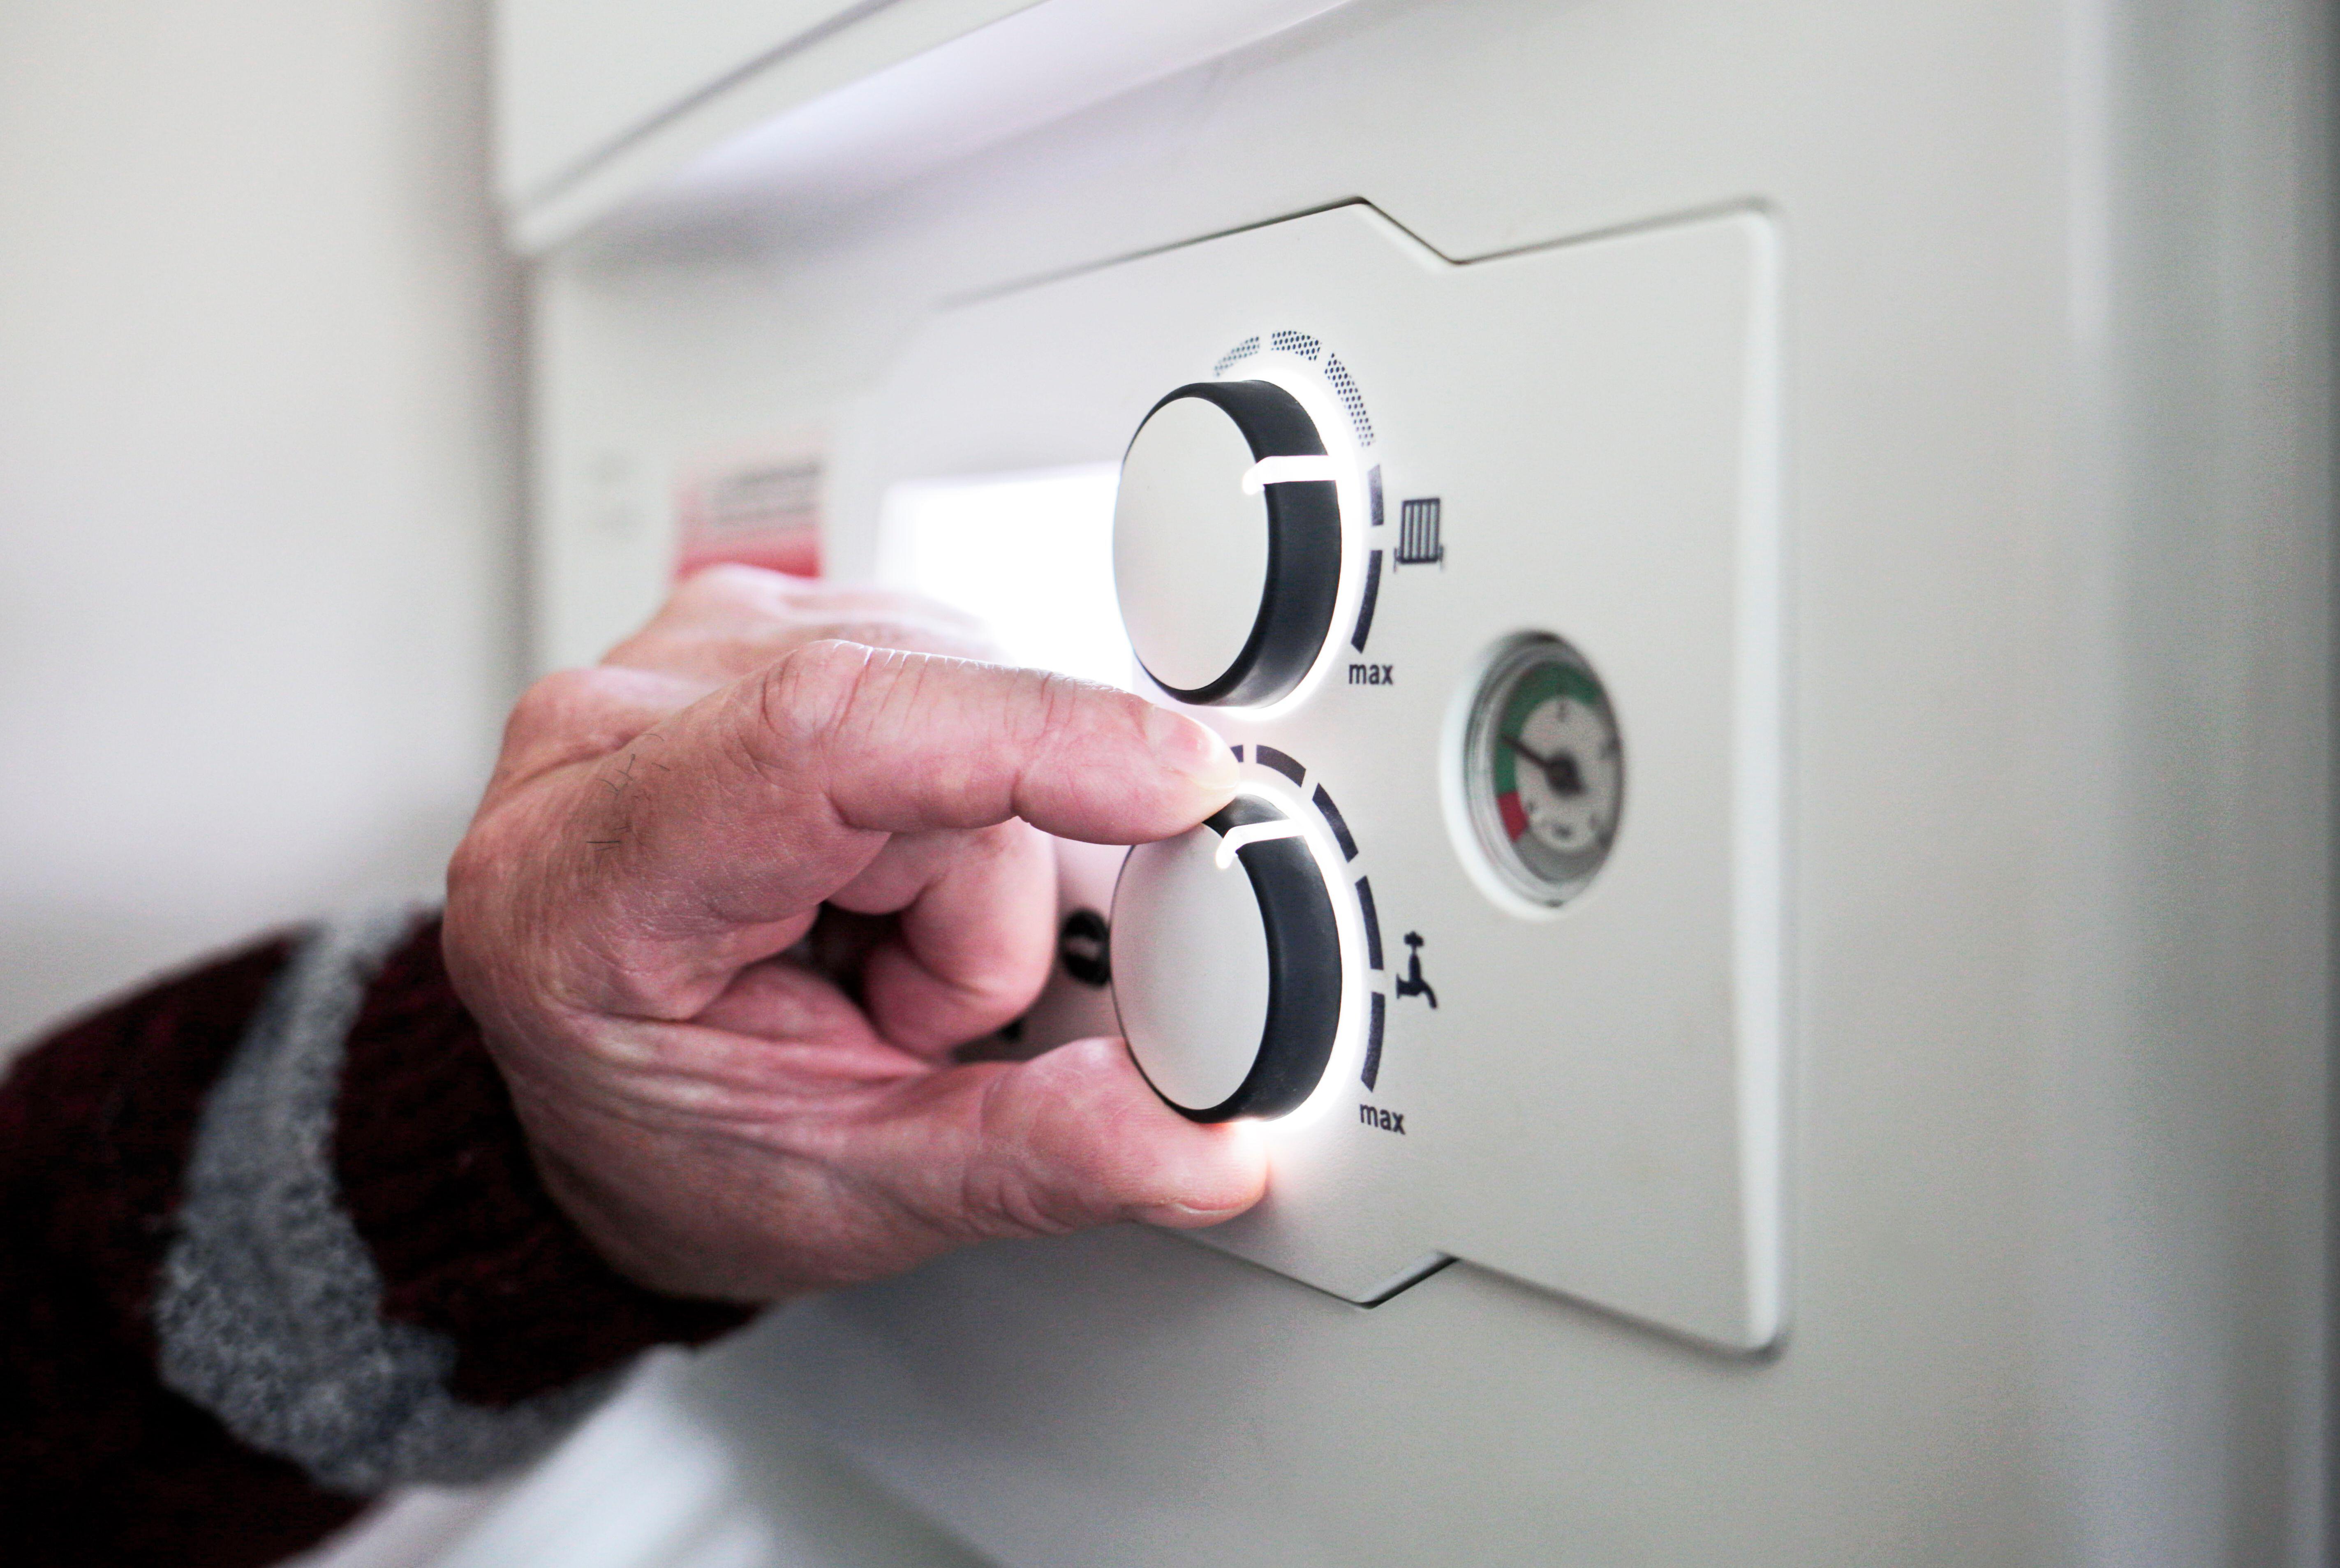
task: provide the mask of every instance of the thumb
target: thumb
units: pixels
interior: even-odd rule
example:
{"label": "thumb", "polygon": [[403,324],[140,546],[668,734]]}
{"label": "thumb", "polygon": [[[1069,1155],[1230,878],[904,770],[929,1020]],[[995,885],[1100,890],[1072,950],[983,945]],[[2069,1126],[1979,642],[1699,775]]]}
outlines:
{"label": "thumb", "polygon": [[938,1075],[927,1087],[959,1104],[955,1115],[930,1101],[880,1137],[902,1147],[874,1150],[868,1167],[917,1183],[917,1192],[900,1195],[944,1230],[969,1238],[1060,1234],[1125,1219],[1189,1229],[1220,1223],[1251,1207],[1264,1192],[1267,1172],[1264,1146],[1254,1129],[1243,1124],[1204,1125],[1190,1121],[1167,1107],[1144,1080],[1119,1039],[1092,1038],[1066,1045],[1021,1064],[978,1064]]}

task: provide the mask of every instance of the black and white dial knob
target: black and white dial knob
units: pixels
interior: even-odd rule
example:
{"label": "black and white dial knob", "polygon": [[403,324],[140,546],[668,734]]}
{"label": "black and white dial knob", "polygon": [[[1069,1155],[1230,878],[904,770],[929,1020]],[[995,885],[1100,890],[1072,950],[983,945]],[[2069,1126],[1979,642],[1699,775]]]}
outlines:
{"label": "black and white dial knob", "polygon": [[1116,883],[1112,917],[1114,995],[1123,1031],[1141,1072],[1171,1106],[1197,1122],[1278,1116],[1300,1106],[1322,1077],[1338,1031],[1344,967],[1331,894],[1296,821],[1265,801],[1244,797],[1185,835],[1133,849]]}
{"label": "black and white dial knob", "polygon": [[1124,458],[1115,518],[1115,570],[1121,612],[1133,646],[1147,674],[1181,702],[1262,705],[1287,693],[1313,666],[1331,625],[1342,572],[1342,529],[1334,463],[1312,418],[1294,394],[1267,381],[1189,383],[1161,400],[1143,421]]}

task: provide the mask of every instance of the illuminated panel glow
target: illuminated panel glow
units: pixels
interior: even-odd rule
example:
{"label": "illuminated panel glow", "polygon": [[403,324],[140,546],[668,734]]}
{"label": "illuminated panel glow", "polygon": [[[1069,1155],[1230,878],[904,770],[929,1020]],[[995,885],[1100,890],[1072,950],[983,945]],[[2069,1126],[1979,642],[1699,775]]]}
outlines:
{"label": "illuminated panel glow", "polygon": [[990,626],[1006,661],[1080,677],[1130,690],[1133,660],[1117,609],[1111,539],[1118,466],[1102,463],[1070,468],[896,483],[886,491],[880,519],[879,571],[887,584],[917,591],[975,614]]}

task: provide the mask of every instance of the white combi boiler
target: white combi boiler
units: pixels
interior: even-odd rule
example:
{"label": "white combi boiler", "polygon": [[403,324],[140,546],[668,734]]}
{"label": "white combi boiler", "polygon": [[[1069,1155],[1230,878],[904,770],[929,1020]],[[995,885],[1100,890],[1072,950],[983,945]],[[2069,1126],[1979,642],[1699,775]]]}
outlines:
{"label": "white combi boiler", "polygon": [[547,667],[590,658],[653,604],[678,561],[818,532],[828,571],[927,588],[993,615],[1016,657],[1123,683],[1212,724],[1242,759],[1239,798],[1193,833],[1131,852],[1066,849],[1059,973],[1009,1049],[1109,1030],[1182,1114],[1258,1122],[1274,1173],[1257,1210],[1194,1237],[1130,1230],[962,1254],[899,1281],[783,1310],[690,1384],[708,1432],[795,1423],[970,1549],[1001,1563],[2314,1563],[2326,1551],[2331,754],[2330,43],[2314,5],[1427,0],[968,0],[573,7],[507,0],[502,176],[516,241],[536,254],[536,638]]}

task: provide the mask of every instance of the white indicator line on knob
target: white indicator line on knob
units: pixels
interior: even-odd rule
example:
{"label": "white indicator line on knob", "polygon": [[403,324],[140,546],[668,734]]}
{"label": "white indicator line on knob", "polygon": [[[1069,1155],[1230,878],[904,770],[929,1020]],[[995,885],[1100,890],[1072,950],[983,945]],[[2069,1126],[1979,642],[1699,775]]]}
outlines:
{"label": "white indicator line on knob", "polygon": [[1232,866],[1238,852],[1251,844],[1303,836],[1304,829],[1298,822],[1288,819],[1236,826],[1224,835],[1215,853],[1217,869],[1224,870]]}
{"label": "white indicator line on knob", "polygon": [[1328,455],[1283,455],[1259,460],[1242,475],[1241,488],[1244,494],[1260,494],[1266,484],[1338,480],[1339,471],[1334,459]]}

